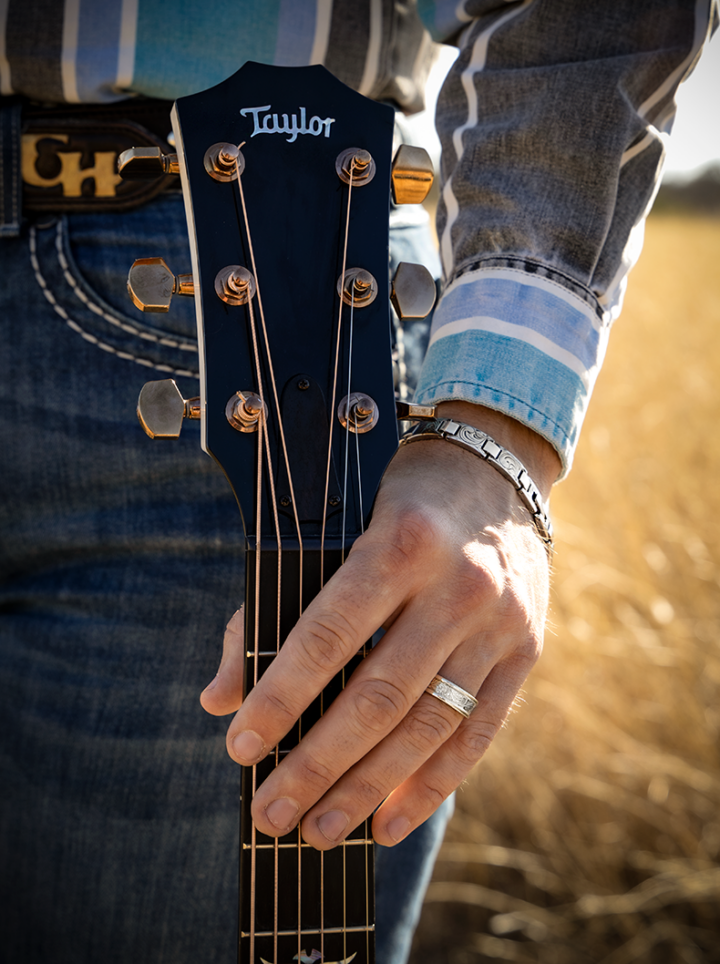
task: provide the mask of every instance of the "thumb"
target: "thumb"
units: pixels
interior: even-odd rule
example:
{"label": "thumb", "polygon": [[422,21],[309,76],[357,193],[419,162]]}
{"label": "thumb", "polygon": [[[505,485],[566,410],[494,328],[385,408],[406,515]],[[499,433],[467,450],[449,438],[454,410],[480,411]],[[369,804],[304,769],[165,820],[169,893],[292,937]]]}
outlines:
{"label": "thumb", "polygon": [[232,617],[228,623],[224,634],[222,659],[216,676],[200,695],[200,701],[203,708],[212,715],[219,716],[235,712],[242,704],[245,659],[244,648],[244,625],[243,606]]}

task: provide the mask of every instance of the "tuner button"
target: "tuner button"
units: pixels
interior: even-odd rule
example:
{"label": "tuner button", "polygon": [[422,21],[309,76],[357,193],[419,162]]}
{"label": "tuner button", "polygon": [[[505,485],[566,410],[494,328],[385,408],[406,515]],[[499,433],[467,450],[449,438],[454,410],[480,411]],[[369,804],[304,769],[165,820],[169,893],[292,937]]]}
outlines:
{"label": "tuner button", "polygon": [[427,269],[422,265],[402,262],[398,266],[392,281],[391,294],[391,300],[399,319],[416,319],[426,317],[434,306],[436,295],[436,288],[434,280]]}
{"label": "tuner button", "polygon": [[162,258],[146,258],[135,260],[129,272],[127,286],[131,298],[135,306],[142,312],[168,312],[173,293],[184,295],[194,295],[192,276],[187,274],[175,276]]}
{"label": "tuner button", "polygon": [[177,154],[164,155],[159,147],[144,147],[142,148],[131,148],[121,153],[118,158],[118,173],[125,179],[153,179],[168,174],[179,174],[179,167]]}
{"label": "tuner button", "polygon": [[146,383],[140,391],[137,407],[137,413],[141,426],[150,438],[179,438],[182,426],[183,418],[200,419],[200,398],[184,400],[174,380],[166,379]]}
{"label": "tuner button", "polygon": [[432,185],[434,178],[434,173],[431,159],[425,149],[403,144],[399,148],[395,155],[392,166],[392,189],[393,199],[396,204],[421,203],[426,197]]}

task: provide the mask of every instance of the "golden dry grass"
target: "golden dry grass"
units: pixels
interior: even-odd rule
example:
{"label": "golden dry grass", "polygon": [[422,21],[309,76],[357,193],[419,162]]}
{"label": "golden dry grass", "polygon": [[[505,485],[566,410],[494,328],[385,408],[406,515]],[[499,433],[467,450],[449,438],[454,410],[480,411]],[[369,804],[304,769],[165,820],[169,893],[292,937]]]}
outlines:
{"label": "golden dry grass", "polygon": [[657,216],[649,221],[644,254],[631,276],[624,313],[615,329],[571,476],[552,496],[557,543],[551,621],[544,654],[526,686],[525,701],[458,796],[458,807],[431,884],[414,950],[415,964],[431,958],[438,964],[505,960],[554,964],[720,961],[720,700],[720,430],[720,221]]}

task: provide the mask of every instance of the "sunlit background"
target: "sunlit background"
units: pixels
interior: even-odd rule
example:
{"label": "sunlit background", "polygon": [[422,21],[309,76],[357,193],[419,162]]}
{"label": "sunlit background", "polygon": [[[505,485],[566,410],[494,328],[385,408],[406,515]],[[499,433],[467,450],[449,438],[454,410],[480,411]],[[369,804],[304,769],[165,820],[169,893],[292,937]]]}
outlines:
{"label": "sunlit background", "polygon": [[[551,502],[556,538],[551,613],[543,657],[527,681],[521,704],[457,796],[457,810],[441,850],[416,937],[411,964],[495,964],[720,964],[720,485],[720,270],[719,178],[697,178],[709,164],[720,164],[720,41],[716,38],[678,97],[678,119],[668,148],[665,187],[648,221],[643,255],[631,274],[623,314],[615,327],[569,479],[557,487]],[[694,183],[692,204],[684,187],[669,188],[677,179]]]}

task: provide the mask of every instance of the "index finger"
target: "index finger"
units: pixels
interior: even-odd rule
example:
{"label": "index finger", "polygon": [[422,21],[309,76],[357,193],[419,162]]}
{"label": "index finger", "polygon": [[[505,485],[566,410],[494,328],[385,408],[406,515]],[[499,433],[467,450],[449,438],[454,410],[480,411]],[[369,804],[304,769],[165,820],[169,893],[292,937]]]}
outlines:
{"label": "index finger", "polygon": [[335,573],[298,621],[268,668],[247,696],[229,728],[227,739],[228,752],[239,764],[252,765],[258,762],[288,733],[304,711],[377,629],[389,619],[407,596],[407,568],[399,565],[391,546],[378,544],[366,536],[359,539],[344,565]]}

